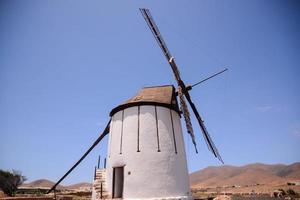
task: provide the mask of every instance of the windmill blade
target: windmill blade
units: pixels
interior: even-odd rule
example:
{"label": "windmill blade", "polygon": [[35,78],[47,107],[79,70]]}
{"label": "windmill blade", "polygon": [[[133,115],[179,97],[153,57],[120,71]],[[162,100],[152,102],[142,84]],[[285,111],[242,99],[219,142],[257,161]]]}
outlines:
{"label": "windmill blade", "polygon": [[196,153],[198,153],[197,147],[195,139],[195,137],[192,125],[190,118],[190,114],[184,97],[182,91],[181,87],[179,87],[178,94],[180,102],[180,108],[183,113],[183,114],[185,121],[187,131],[191,137],[193,144],[195,148]]}
{"label": "windmill blade", "polygon": [[[192,87],[186,87],[185,83],[182,81],[180,77],[178,78],[180,79],[176,79],[178,84],[178,94],[180,98],[180,96],[179,91],[182,90],[182,92],[186,98],[190,105],[197,119],[203,134],[204,138],[209,149],[214,155],[217,158],[224,164],[224,163],[218,151],[209,134],[199,113],[191,99],[191,98],[188,91]],[[169,62],[174,72],[174,71],[175,68],[178,72],[178,69],[174,59],[172,57]],[[191,134],[191,136],[193,140],[193,136]],[[174,73],[175,75],[176,78],[176,74]]]}
{"label": "windmill blade", "polygon": [[106,127],[102,133],[92,145],[78,161],[63,175],[52,187],[47,193],[47,194],[54,190],[61,182],[62,181],[79,165],[82,161],[94,148],[109,132],[110,121],[109,121]]}
{"label": "windmill blade", "polygon": [[181,81],[180,74],[176,64],[171,64],[176,62],[174,62],[174,56],[173,58],[165,43],[159,31],[159,30],[152,17],[149,10],[144,8],[140,8],[140,10],[146,22],[158,44],[163,52],[168,62],[171,66],[173,72],[175,76],[177,82]]}
{"label": "windmill blade", "polygon": [[218,151],[207,130],[204,124],[204,122],[201,117],[197,109],[192,101],[190,96],[187,90],[186,92],[185,90],[184,94],[192,109],[197,119],[203,134],[203,136],[209,149],[214,155],[217,158],[224,164],[223,160]]}
{"label": "windmill blade", "polygon": [[145,20],[153,34],[157,42],[162,50],[168,61],[170,60],[172,56],[171,55],[159,31],[157,26],[154,21],[151,15],[149,10],[144,8],[140,8],[140,10]]}
{"label": "windmill blade", "polygon": [[182,80],[180,76],[180,73],[174,59],[170,53],[159,31],[157,26],[154,21],[151,15],[149,10],[144,8],[139,10],[141,11],[141,12],[148,25],[156,40],[163,52],[167,60],[171,67],[176,80],[178,85],[178,94],[180,101],[181,109],[183,113],[185,119],[187,130],[191,137],[197,153],[197,151],[196,144],[189,113],[185,100],[183,95],[184,95],[191,106],[194,113],[198,121],[202,131],[204,137],[208,147],[211,152],[223,163],[223,161],[218,151],[210,137],[198,112],[195,106],[191,100],[190,96],[188,92],[188,89],[185,84]]}
{"label": "windmill blade", "polygon": [[[181,79],[179,70],[178,69],[174,59],[172,56],[165,43],[156,24],[153,19],[148,9],[140,8],[140,10],[144,18],[155,38],[158,44],[162,50],[167,60],[171,67],[176,80],[178,85],[178,91],[185,91],[186,89],[185,85]],[[196,153],[198,153],[196,145],[195,138],[190,118],[190,115],[188,110],[187,105],[182,92],[178,92],[179,96],[181,109],[186,123],[186,126],[187,130],[191,137],[196,151]]]}

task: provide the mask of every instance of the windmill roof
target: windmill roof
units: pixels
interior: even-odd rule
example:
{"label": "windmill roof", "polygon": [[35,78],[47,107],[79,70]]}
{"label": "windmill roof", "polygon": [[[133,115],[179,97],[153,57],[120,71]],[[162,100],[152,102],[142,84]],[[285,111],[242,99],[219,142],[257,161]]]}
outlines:
{"label": "windmill roof", "polygon": [[121,110],[123,110],[129,107],[137,106],[142,105],[156,105],[166,107],[174,110],[179,113],[179,110],[175,92],[175,89],[173,85],[167,85],[163,86],[159,86],[147,87],[141,89],[137,94],[137,95],[129,99],[123,103],[114,108],[110,113],[110,116],[112,116],[117,112]]}

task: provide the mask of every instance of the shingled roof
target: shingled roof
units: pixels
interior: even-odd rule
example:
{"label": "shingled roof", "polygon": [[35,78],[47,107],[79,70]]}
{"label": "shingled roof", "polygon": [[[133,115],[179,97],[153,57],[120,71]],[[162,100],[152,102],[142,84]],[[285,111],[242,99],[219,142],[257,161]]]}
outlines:
{"label": "shingled roof", "polygon": [[110,112],[110,116],[114,115],[115,113],[119,111],[127,108],[130,107],[142,105],[156,105],[166,107],[174,110],[179,113],[179,110],[177,101],[175,93],[175,89],[173,85],[164,85],[166,86],[161,86],[147,87],[143,88],[139,91],[137,95],[129,99],[123,103],[116,107]]}

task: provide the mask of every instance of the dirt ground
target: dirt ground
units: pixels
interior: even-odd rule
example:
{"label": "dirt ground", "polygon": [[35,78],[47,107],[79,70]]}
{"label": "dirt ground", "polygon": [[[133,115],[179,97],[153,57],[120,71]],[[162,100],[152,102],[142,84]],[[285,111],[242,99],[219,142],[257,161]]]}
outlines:
{"label": "dirt ground", "polygon": [[[286,192],[289,190],[293,190],[294,192],[298,194],[299,195],[294,195],[293,198],[298,198],[298,196],[300,200],[300,186],[292,185],[277,185],[273,186],[261,185],[255,185],[251,186],[231,187],[204,188],[192,188],[193,197],[196,199],[213,199],[217,197],[219,198],[216,200],[220,200],[224,199],[225,200],[230,199],[234,200],[251,199],[275,199],[271,197],[274,195],[274,191],[278,190],[282,190]],[[288,195],[284,196],[287,197]]]}

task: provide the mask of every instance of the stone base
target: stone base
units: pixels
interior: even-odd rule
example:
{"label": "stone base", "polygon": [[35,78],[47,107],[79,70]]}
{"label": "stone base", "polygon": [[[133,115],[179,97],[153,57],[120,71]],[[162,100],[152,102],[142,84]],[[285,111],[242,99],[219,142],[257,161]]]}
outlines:
{"label": "stone base", "polygon": [[[160,197],[154,198],[122,198],[122,200],[193,200],[193,198],[192,197],[184,196],[179,196],[177,197],[164,197],[158,198]],[[121,200],[121,198],[113,198],[115,199],[108,198],[104,198],[102,199],[111,200]]]}

